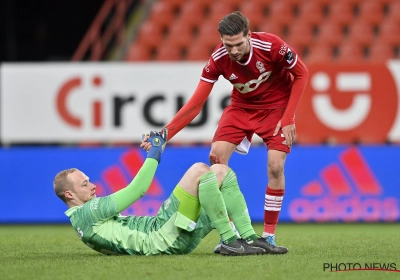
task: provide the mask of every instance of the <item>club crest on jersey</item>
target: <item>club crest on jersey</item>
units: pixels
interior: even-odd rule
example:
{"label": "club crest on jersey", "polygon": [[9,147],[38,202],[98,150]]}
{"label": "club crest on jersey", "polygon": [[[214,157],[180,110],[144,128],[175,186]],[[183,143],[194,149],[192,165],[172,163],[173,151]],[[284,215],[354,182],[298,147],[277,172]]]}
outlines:
{"label": "club crest on jersey", "polygon": [[256,62],[256,67],[260,72],[261,73],[265,72],[266,70],[263,63],[259,61]]}

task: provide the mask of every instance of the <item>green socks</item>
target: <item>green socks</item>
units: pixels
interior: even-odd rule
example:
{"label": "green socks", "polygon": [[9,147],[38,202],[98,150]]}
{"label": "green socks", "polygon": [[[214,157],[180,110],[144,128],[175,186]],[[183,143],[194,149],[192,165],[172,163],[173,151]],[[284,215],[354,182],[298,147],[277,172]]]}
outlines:
{"label": "green socks", "polygon": [[251,224],[251,220],[248,211],[246,203],[243,195],[240,190],[237,179],[236,174],[230,168],[222,183],[220,190],[222,194],[229,216],[234,224],[237,230],[243,239],[248,240],[255,240],[259,238]]}
{"label": "green socks", "polygon": [[199,197],[200,203],[205,212],[210,219],[213,225],[216,229],[225,243],[231,243],[238,238],[230,225],[230,223],[224,200],[224,199],[219,188],[216,176],[214,172],[209,172],[201,177],[199,187]]}

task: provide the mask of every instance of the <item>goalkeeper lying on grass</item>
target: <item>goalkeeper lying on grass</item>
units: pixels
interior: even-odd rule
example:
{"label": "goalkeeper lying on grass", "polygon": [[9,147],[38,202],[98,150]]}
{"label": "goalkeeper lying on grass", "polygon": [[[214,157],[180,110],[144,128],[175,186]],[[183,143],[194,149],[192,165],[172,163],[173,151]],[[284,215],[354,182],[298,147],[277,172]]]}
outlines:
{"label": "goalkeeper lying on grass", "polygon": [[[54,179],[54,190],[58,197],[65,202],[69,209],[65,212],[82,241],[91,248],[101,253],[108,254],[152,255],[163,254],[187,254],[194,250],[205,236],[215,228],[220,235],[223,242],[221,248],[221,255],[239,255],[272,254],[277,253],[276,248],[257,235],[252,226],[243,195],[240,191],[235,173],[225,165],[216,164],[211,167],[202,163],[196,163],[189,168],[175,188],[170,196],[161,206],[156,216],[123,216],[119,214],[144,195],[149,188],[160,160],[161,154],[165,145],[165,137],[156,131],[144,136],[141,146],[147,151],[147,157],[143,165],[131,183],[126,187],[108,196],[96,198],[96,187],[83,172],[74,168],[59,172]],[[230,225],[228,213],[241,237],[237,236]]]}

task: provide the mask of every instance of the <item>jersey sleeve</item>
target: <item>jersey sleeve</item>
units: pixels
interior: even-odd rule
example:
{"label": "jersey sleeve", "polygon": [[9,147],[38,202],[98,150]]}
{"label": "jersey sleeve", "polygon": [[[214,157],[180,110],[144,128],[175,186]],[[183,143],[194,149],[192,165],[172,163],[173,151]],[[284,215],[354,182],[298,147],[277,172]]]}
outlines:
{"label": "jersey sleeve", "polygon": [[292,68],[297,64],[298,56],[297,52],[293,49],[284,41],[279,37],[275,35],[271,35],[272,37],[271,39],[272,43],[271,50],[270,50],[272,58],[274,62],[279,64],[282,67],[287,69],[291,69]]}
{"label": "jersey sleeve", "polygon": [[309,73],[308,75],[308,70],[306,66],[299,57],[295,66],[288,71],[293,75],[294,79],[293,79],[291,91],[288,103],[283,116],[281,120],[281,128],[291,124],[295,124],[295,112],[300,101],[302,95],[305,89],[308,79]]}
{"label": "jersey sleeve", "polygon": [[273,35],[273,45],[271,49],[271,53],[273,60],[282,67],[286,69],[293,75],[293,80],[289,100],[283,116],[281,120],[281,128],[291,124],[294,124],[295,120],[295,112],[300,101],[302,95],[306,86],[308,79],[308,70],[305,64],[301,60],[295,50],[290,47],[287,43],[277,36]]}
{"label": "jersey sleeve", "polygon": [[128,186],[109,196],[114,198],[116,202],[118,212],[123,211],[140,198],[146,193],[150,186],[154,177],[158,164],[157,160],[151,158],[147,158],[137,174]]}
{"label": "jersey sleeve", "polygon": [[79,219],[90,225],[102,221],[119,214],[121,212],[127,208],[145,194],[149,188],[153,179],[158,163],[156,159],[148,158],[130,184],[126,187],[108,196],[91,199],[91,200],[83,205],[77,212],[79,215]]}
{"label": "jersey sleeve", "polygon": [[215,83],[218,79],[220,75],[216,64],[212,57],[211,57],[202,70],[201,79],[202,80],[209,83]]}
{"label": "jersey sleeve", "polygon": [[166,126],[168,130],[168,141],[176,134],[185,127],[199,114],[207,99],[213,87],[213,83],[207,82],[201,79],[195,91],[191,97],[188,101],[178,112],[173,118]]}

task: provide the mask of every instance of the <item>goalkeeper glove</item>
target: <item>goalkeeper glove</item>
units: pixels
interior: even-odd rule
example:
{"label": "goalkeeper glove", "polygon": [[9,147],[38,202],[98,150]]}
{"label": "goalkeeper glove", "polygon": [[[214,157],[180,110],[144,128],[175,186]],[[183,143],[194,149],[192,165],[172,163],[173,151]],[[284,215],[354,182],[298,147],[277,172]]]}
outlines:
{"label": "goalkeeper glove", "polygon": [[[165,147],[165,142],[164,138],[161,134],[160,132],[154,131],[150,131],[152,132],[145,134],[150,137],[147,140],[148,143],[151,143],[152,147],[150,149],[147,154],[147,158],[151,158],[156,159],[159,163],[161,159],[161,154],[163,151],[163,147]],[[146,135],[141,135],[143,137]]]}

